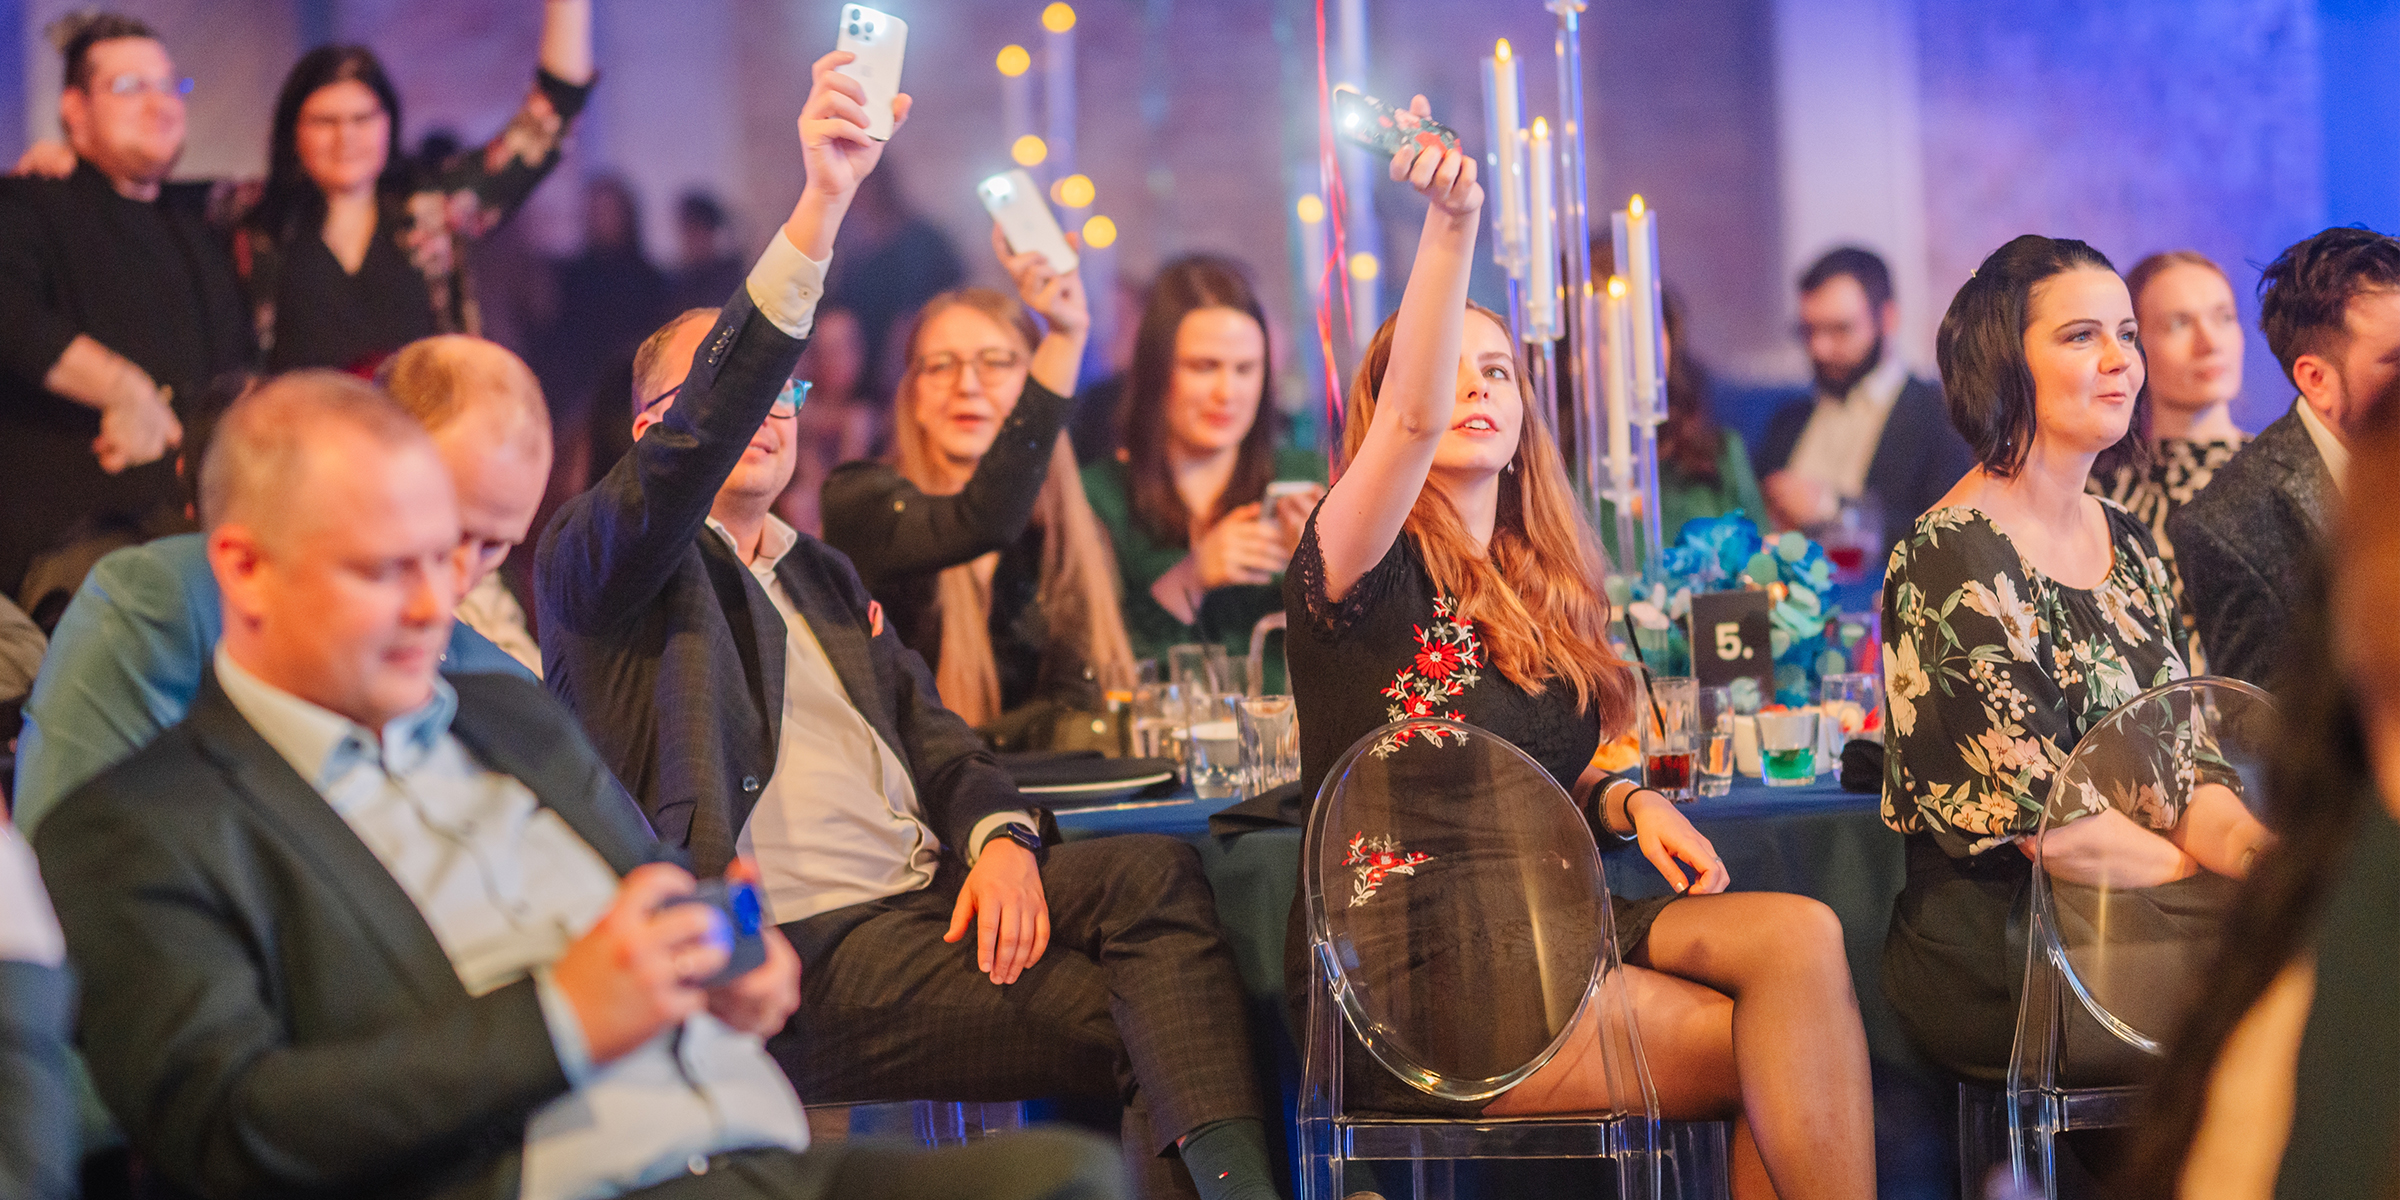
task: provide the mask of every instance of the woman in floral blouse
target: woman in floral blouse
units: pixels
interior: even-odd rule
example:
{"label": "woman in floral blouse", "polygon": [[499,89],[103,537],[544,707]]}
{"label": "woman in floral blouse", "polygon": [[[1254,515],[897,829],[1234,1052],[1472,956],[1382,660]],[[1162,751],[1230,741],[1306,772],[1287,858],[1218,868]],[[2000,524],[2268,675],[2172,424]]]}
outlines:
{"label": "woman in floral blouse", "polygon": [[2267,835],[2227,788],[2210,784],[2195,791],[2191,819],[2158,813],[2159,834],[2105,806],[2051,793],[2050,782],[2085,730],[2140,692],[2186,675],[2170,575],[2143,524],[2115,503],[2085,493],[2095,463],[2106,451],[2139,456],[2146,373],[2130,296],[2106,258],[2082,242],[2026,235],[1996,250],[1955,297],[1940,329],[1938,354],[1954,423],[1977,453],[1978,465],[1917,523],[1892,557],[1885,589],[1887,748],[1883,817],[1908,839],[1908,883],[1897,901],[1883,960],[1884,986],[1912,1035],[1928,1056],[1967,1077],[1997,1082],[2006,1073],[2017,1011],[2012,984],[2024,971],[2022,934],[2012,952],[2007,929],[2031,878],[2032,837],[2048,804],[2062,806],[2045,848],[2053,873],[2108,875],[2120,886],[2155,887],[2205,871],[2237,877]]}
{"label": "woman in floral blouse", "polygon": [[399,152],[402,132],[398,96],[377,58],[364,46],[319,46],[293,66],[277,100],[264,185],[238,190],[229,207],[236,267],[249,293],[261,345],[271,370],[316,366],[364,370],[409,341],[438,333],[479,331],[464,261],[466,246],[507,219],[557,163],[564,134],[584,103],[593,75],[590,0],[543,0],[544,20],[538,71],[528,97],[498,136],[439,163],[420,163]]}

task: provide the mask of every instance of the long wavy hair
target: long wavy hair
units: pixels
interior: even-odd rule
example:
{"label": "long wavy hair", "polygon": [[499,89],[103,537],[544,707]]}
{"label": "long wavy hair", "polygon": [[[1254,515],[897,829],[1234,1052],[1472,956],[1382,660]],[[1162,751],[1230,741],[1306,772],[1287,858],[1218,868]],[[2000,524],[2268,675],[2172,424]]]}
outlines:
{"label": "long wavy hair", "polygon": [[[2284,736],[2270,771],[2266,820],[2279,842],[2260,857],[2230,909],[2204,992],[2170,1042],[2159,1077],[2145,1092],[2146,1108],[2134,1148],[2118,1179],[2127,1196],[2166,1200],[2176,1194],[2204,1112],[2215,1067],[2236,1028],[2281,972],[2309,946],[2375,788],[2367,729],[2370,714],[2400,707],[2400,627],[2388,617],[2389,598],[2400,585],[2400,506],[2369,501],[2347,505],[2336,530],[2331,569],[2315,571],[2294,635],[2294,658],[2287,677],[2311,684],[2280,689]],[[2400,386],[2388,387],[2371,410],[2368,429],[2354,447],[2353,478],[2384,479],[2400,471]]]}
{"label": "long wavy hair", "polygon": [[[1118,570],[1108,535],[1087,501],[1069,439],[1062,431],[1054,445],[1033,513],[1033,523],[1044,531],[1036,596],[1050,640],[1042,655],[1040,692],[1047,697],[1073,690],[1128,690],[1135,682],[1134,661],[1117,594]],[[935,670],[937,689],[943,703],[972,725],[984,725],[1002,713],[997,664],[990,635],[991,577],[998,551],[940,571],[935,588],[941,643]],[[1038,331],[1017,300],[987,288],[967,287],[938,294],[920,310],[905,341],[906,365],[895,394],[894,465],[902,476],[927,493],[955,491],[943,481],[937,453],[916,413],[921,335],[936,314],[963,307],[985,316],[1019,342],[1019,352],[1031,354]]]}
{"label": "long wavy hair", "polygon": [[[1264,309],[1241,263],[1221,256],[1197,255],[1180,259],[1163,268],[1152,285],[1141,318],[1119,417],[1132,521],[1164,546],[1187,547],[1195,521],[1206,529],[1235,507],[1262,499],[1274,475],[1274,452],[1281,420],[1273,389],[1273,356]],[[1169,459],[1167,407],[1176,364],[1176,341],[1185,316],[1211,306],[1230,308],[1247,315],[1259,328],[1263,353],[1261,393],[1256,416],[1239,448],[1236,466],[1212,512],[1192,514],[1175,487]]]}
{"label": "long wavy hair", "polygon": [[307,99],[324,87],[353,79],[373,91],[389,120],[386,162],[377,185],[378,195],[388,199],[408,191],[408,159],[397,150],[403,143],[402,114],[398,94],[377,57],[364,45],[325,45],[308,52],[290,69],[279,93],[271,127],[267,175],[260,198],[246,223],[272,237],[280,237],[293,227],[313,229],[323,223],[327,207],[324,195],[302,166],[296,144],[300,110]]}
{"label": "long wavy hair", "polygon": [[[1487,548],[1479,554],[1459,514],[1437,486],[1423,486],[1402,528],[1414,538],[1435,586],[1456,600],[1459,612],[1475,621],[1495,668],[1522,690],[1539,695],[1553,681],[1574,689],[1579,711],[1597,712],[1605,736],[1613,736],[1632,724],[1634,687],[1628,664],[1611,653],[1606,636],[1612,609],[1601,586],[1607,564],[1606,552],[1577,502],[1547,414],[1526,401],[1517,448],[1508,469],[1500,475],[1497,519]],[[1349,390],[1343,444],[1344,462],[1353,460],[1371,427],[1397,324],[1397,313],[1378,328]],[[1509,334],[1504,317],[1471,302],[1466,307]],[[1521,359],[1515,365],[1517,380],[1526,378]]]}

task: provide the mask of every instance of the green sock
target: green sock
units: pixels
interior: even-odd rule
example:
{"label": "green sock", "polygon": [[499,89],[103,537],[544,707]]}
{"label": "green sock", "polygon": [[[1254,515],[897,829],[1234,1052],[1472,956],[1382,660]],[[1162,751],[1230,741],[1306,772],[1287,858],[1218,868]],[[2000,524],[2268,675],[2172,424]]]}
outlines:
{"label": "green sock", "polygon": [[1203,1200],[1282,1200],[1270,1162],[1264,1124],[1259,1118],[1233,1118],[1202,1125],[1181,1141],[1181,1158]]}

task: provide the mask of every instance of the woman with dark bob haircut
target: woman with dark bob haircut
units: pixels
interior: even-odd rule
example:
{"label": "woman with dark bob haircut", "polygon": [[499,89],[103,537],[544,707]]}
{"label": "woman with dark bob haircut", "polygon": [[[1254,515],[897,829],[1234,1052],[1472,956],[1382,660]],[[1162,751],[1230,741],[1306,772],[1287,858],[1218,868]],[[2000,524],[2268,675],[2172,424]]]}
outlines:
{"label": "woman with dark bob haircut", "polygon": [[[2105,872],[2120,886],[2150,889],[2168,923],[2178,888],[2222,886],[2198,875],[2240,876],[2268,834],[2223,784],[2201,785],[2189,803],[2200,815],[2160,814],[2175,831],[2162,837],[2104,804],[2092,809],[2049,783],[2085,730],[2142,691],[2186,675],[2173,589],[2147,528],[2120,506],[2085,492],[2097,459],[2145,450],[2144,364],[2129,290],[2106,258],[2081,241],[2022,235],[1995,251],[1956,294],[1938,332],[1937,355],[1953,421],[1978,463],[1918,521],[1893,554],[1883,595],[1888,718],[1883,819],[1906,836],[1908,873],[1886,940],[1882,981],[1905,1026],[1926,1055],[1967,1079],[1997,1084],[2007,1072],[2025,950],[2007,931],[2030,883],[2034,833],[2048,807],[2054,820],[2045,851],[2053,872]],[[2100,1082],[2126,1082],[2139,1064],[2083,1061]]]}

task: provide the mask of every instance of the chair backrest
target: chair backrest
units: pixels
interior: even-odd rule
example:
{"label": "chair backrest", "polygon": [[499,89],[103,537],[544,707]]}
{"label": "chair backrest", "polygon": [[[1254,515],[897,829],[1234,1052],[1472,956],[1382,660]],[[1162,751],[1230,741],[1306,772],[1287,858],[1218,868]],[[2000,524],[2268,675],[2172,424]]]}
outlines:
{"label": "chair backrest", "polygon": [[[2019,1059],[2047,1049],[2044,1063],[2020,1062],[2028,1080],[2055,1086],[2063,1053],[2072,1073],[2097,1082],[2136,1082],[2198,992],[2246,862],[2226,854],[2211,832],[2254,818],[2264,796],[2262,767],[2276,736],[2276,712],[2265,692],[2234,679],[2203,677],[2172,682],[2142,693],[2090,728],[2056,774],[2038,836],[2041,853],[2034,877],[2025,1005],[2018,1035]],[[2087,821],[2110,822],[2110,854],[2052,852],[2054,837]],[[2169,882],[2155,864],[2175,860],[2178,847],[2189,847],[2201,870]],[[2068,1026],[2099,1032],[2061,1038],[2058,1028]]]}
{"label": "chair backrest", "polygon": [[1555,1055],[1588,1007],[1598,1026],[1619,1113],[1653,1110],[1614,940],[1605,875],[1592,834],[1570,798],[1538,763],[1495,734],[1454,721],[1415,718],[1386,725],[1359,740],[1326,776],[1311,814],[1302,865],[1311,948],[1352,1029],[1381,1065],[1428,1094],[1456,1100],[1486,1099],[1521,1082]]}

